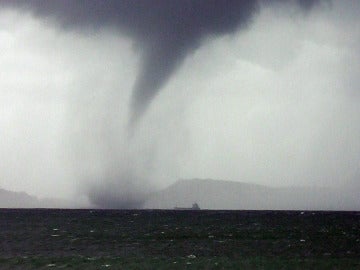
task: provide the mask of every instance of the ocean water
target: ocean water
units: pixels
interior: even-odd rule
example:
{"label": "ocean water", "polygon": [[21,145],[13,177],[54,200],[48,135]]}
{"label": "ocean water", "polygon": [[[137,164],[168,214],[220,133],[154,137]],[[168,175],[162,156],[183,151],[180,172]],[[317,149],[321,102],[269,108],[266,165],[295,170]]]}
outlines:
{"label": "ocean water", "polygon": [[224,258],[228,260],[235,260],[239,258],[295,258],[313,260],[327,260],[333,258],[357,261],[360,257],[360,212],[322,212],[300,211],[197,211],[187,210],[183,211],[167,210],[105,210],[85,209],[81,210],[57,209],[0,209],[0,238],[1,244],[0,263],[14,263],[15,258],[21,258],[20,265],[32,258],[46,258],[47,265],[51,263],[51,259],[68,258],[80,258],[89,262],[103,258],[146,260],[150,258],[171,261],[181,258],[185,260],[196,260],[201,258],[211,262],[215,258]]}

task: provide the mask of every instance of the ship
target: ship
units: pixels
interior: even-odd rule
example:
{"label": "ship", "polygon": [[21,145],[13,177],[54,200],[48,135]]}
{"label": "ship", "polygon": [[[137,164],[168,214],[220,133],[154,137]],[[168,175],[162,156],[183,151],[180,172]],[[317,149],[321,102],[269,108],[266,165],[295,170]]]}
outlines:
{"label": "ship", "polygon": [[200,207],[199,206],[196,202],[192,204],[192,207],[174,207],[174,210],[200,210]]}

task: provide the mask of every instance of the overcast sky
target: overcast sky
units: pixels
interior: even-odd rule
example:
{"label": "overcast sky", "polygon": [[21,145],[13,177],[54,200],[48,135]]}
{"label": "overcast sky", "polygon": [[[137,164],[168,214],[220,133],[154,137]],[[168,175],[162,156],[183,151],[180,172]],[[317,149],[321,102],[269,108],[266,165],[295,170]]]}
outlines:
{"label": "overcast sky", "polygon": [[[325,1],[305,10],[291,4],[261,4],[242,27],[223,32],[209,33],[198,42],[190,43],[191,49],[176,49],[181,60],[159,68],[165,78],[154,82],[154,90],[150,97],[137,101],[134,93],[143,83],[139,77],[144,70],[149,52],[136,43],[140,39],[122,31],[110,24],[103,27],[75,28],[57,23],[49,16],[0,3],[0,188],[25,192],[39,196],[71,198],[82,195],[96,201],[99,196],[113,196],[113,190],[123,190],[136,196],[145,191],[168,185],[180,178],[212,178],[277,186],[302,185],[331,186],[341,187],[347,185],[358,189],[360,176],[360,53],[360,2],[356,0],[340,1]],[[135,127],[129,128],[129,120],[138,118]],[[156,65],[151,72],[157,73]],[[137,113],[139,105],[144,108]]]}

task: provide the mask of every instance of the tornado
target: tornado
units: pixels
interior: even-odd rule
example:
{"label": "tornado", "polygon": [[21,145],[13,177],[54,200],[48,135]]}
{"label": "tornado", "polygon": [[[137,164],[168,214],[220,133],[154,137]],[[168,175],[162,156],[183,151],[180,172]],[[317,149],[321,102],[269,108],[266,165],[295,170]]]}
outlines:
{"label": "tornado", "polygon": [[[104,1],[100,0],[0,0],[0,9],[14,9],[25,13],[29,13],[62,31],[74,31],[86,34],[91,34],[104,29],[111,29],[111,33],[115,35],[124,35],[130,38],[133,42],[139,57],[139,65],[129,102],[127,124],[131,136],[135,133],[143,118],[160,93],[186,59],[208,41],[226,35],[230,35],[243,31],[256,19],[256,15],[263,5],[293,5],[306,13],[314,7],[320,0],[108,0]],[[92,203],[101,207],[112,208],[139,208],[147,197],[143,183],[147,181],[140,179],[136,174],[137,168],[131,170],[125,165],[124,171],[130,170],[130,172],[112,172],[116,169],[108,169],[110,176],[100,177],[93,181],[102,183],[93,185],[86,190]],[[122,161],[117,162],[116,154],[109,152],[107,160],[114,160],[118,167],[122,167]],[[102,143],[110,148],[117,143],[105,136]],[[101,108],[106,112],[112,112],[114,108]],[[109,133],[109,127],[104,127],[104,133]],[[110,117],[114,117],[112,113],[103,113]],[[103,181],[106,177],[112,179],[107,182]],[[149,155],[149,160],[154,157]]]}

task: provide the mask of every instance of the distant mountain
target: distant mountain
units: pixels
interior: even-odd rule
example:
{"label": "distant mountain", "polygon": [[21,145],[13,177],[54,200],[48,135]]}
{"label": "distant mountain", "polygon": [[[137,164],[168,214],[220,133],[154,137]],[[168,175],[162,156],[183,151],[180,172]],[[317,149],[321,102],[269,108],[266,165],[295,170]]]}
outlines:
{"label": "distant mountain", "polygon": [[36,197],[28,195],[27,193],[23,192],[14,192],[3,189],[0,189],[0,208],[31,208],[38,207],[39,203],[39,201]]}
{"label": "distant mountain", "polygon": [[208,179],[193,179],[189,180],[180,180],[163,190],[153,194],[145,203],[144,208],[165,209],[171,209],[175,207],[189,207],[196,201],[202,209],[231,209],[264,210],[360,210],[360,201],[356,196],[347,194],[335,189],[314,187],[286,187],[276,188],[254,184]]}
{"label": "distant mountain", "polygon": [[34,196],[32,196],[24,192],[17,192],[9,191],[4,189],[0,189],[0,208],[73,208],[77,206],[69,201],[58,199],[52,199],[48,198],[44,199],[40,199]]}

